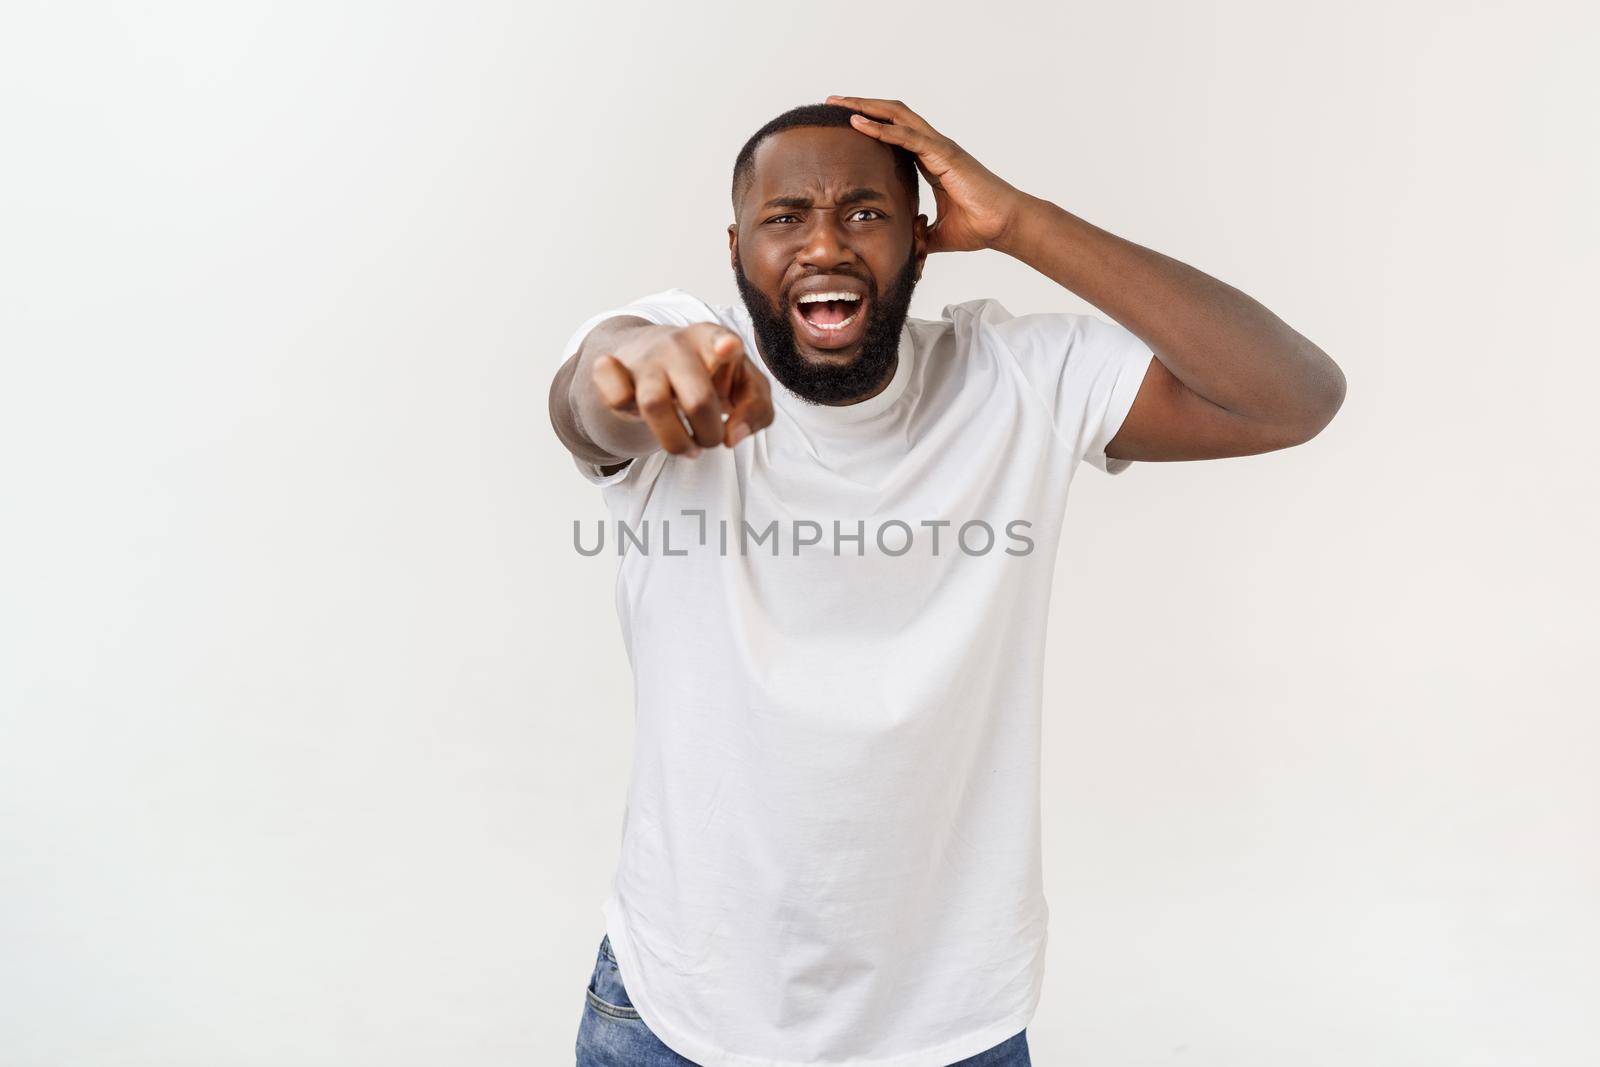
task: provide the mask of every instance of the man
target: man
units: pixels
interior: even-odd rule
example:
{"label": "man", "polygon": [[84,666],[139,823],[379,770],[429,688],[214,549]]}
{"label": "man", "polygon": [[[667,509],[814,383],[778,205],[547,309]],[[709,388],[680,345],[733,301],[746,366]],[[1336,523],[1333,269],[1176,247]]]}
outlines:
{"label": "man", "polygon": [[[729,254],[744,307],[714,307],[676,289],[591,318],[574,333],[549,394],[554,429],[618,520],[618,608],[636,687],[636,748],[619,863],[578,1038],[579,1064],[1008,1066],[1028,1063],[1025,1029],[1038,1002],[1048,925],[1039,858],[1039,720],[1048,593],[1068,487],[1080,459],[1114,475],[1134,461],[1221,458],[1284,449],[1315,437],[1343,403],[1344,375],[1327,355],[1248,296],[1175,260],[1121,239],[1003,181],[899,101],[833,97],[782,115],[756,132],[735,162]],[[928,254],[986,248],[1012,255],[1111,315],[1012,315],[989,299],[947,307],[937,322],[906,317]],[[937,221],[918,213],[917,172],[935,193]]]}

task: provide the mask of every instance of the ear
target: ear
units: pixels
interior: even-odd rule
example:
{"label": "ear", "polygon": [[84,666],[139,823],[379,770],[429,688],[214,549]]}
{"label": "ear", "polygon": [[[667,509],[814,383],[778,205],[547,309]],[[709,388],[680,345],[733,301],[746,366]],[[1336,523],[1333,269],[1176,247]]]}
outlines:
{"label": "ear", "polygon": [[928,217],[924,214],[919,214],[913,222],[913,236],[914,252],[916,259],[915,278],[920,280],[927,256],[928,232]]}
{"label": "ear", "polygon": [[728,225],[728,229],[730,260],[730,266],[737,270],[737,242],[738,232],[737,223]]}

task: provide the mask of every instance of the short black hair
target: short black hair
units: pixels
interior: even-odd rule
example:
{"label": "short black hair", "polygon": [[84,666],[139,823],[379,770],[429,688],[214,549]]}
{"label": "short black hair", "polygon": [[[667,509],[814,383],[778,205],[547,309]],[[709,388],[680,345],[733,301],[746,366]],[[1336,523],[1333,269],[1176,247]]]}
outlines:
{"label": "short black hair", "polygon": [[[732,198],[735,209],[753,179],[753,157],[760,144],[771,135],[790,129],[806,127],[842,127],[854,129],[850,121],[851,116],[862,112],[839,105],[809,104],[793,108],[768,121],[748,139],[736,157],[732,180]],[[903,146],[887,145],[893,152],[896,173],[906,188],[913,215],[917,210],[919,198],[918,175],[915,155]]]}

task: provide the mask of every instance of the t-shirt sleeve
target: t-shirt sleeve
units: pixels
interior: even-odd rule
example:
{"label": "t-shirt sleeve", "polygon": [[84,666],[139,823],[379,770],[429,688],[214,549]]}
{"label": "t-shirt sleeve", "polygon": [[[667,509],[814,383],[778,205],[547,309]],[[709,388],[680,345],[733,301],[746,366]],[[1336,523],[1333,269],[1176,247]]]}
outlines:
{"label": "t-shirt sleeve", "polygon": [[977,320],[977,329],[1015,359],[1019,370],[1051,410],[1058,437],[1073,449],[1074,461],[1084,460],[1107,474],[1117,475],[1130,467],[1132,460],[1108,458],[1104,449],[1123,424],[1154,356],[1152,349],[1125,327],[1088,314],[1046,313],[1013,316],[995,300],[983,300],[961,306]]}
{"label": "t-shirt sleeve", "polygon": [[[604,320],[618,316],[640,317],[656,324],[686,326],[697,322],[720,321],[717,312],[703,301],[682,289],[672,289],[642,297],[625,305],[594,314],[575,329],[551,367],[547,386],[562,366],[578,351],[587,335]],[[574,456],[575,465],[588,481],[600,487],[619,485],[660,468],[656,453],[642,460],[635,460],[607,475],[599,465]]]}

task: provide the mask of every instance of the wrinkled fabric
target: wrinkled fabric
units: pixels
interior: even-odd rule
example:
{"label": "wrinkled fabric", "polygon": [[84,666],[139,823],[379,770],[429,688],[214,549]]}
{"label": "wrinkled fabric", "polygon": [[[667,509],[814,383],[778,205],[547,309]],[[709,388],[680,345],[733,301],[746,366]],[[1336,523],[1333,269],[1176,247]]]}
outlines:
{"label": "wrinkled fabric", "polygon": [[[657,451],[611,474],[574,460],[602,493],[613,528],[601,551],[618,562],[615,603],[635,684],[634,756],[617,871],[602,914],[635,1009],[665,1046],[706,1067],[796,1067],[816,1064],[939,1067],[979,1054],[1025,1029],[1038,1002],[1048,934],[1039,842],[1039,743],[1045,628],[1067,490],[1081,461],[1115,475],[1129,465],[1104,453],[1133,402],[1153,353],[1129,331],[1086,314],[1012,315],[991,299],[945,307],[941,320],[907,320],[891,382],[875,396],[850,406],[810,405],[773,382],[775,421],[734,448],[714,447],[693,459]],[[590,318],[571,337],[567,357],[607,314],[635,314],[660,323],[718,322],[742,335],[753,359],[760,353],[743,307],[713,307],[677,289]],[[620,537],[618,522],[646,541]],[[594,522],[580,543],[595,547]]]}

